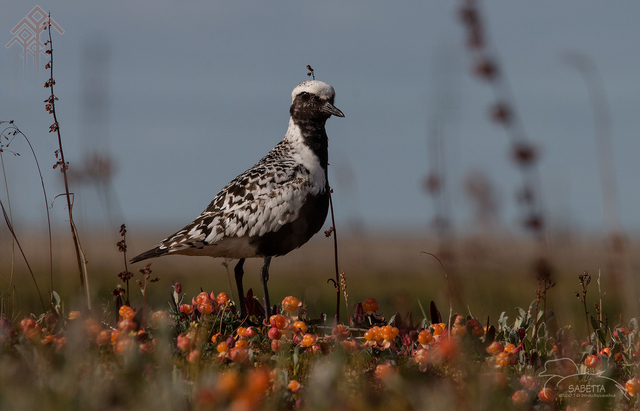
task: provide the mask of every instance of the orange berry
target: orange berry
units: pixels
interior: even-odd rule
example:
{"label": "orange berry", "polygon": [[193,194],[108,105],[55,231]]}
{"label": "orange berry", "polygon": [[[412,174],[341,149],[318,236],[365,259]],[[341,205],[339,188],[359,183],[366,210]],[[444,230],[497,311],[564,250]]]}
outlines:
{"label": "orange berry", "polygon": [[246,329],[245,327],[238,327],[236,330],[236,334],[241,337],[245,337],[245,333]]}
{"label": "orange berry", "polygon": [[235,344],[235,347],[246,347],[248,344],[247,340],[243,339],[238,339]]}
{"label": "orange berry", "polygon": [[133,320],[124,318],[118,322],[118,329],[124,332],[134,331],[137,327],[135,322],[133,322]]}
{"label": "orange berry", "polygon": [[296,321],[291,325],[293,325],[294,331],[297,333],[306,333],[307,329],[307,326],[305,322],[303,321]]}
{"label": "orange berry", "polygon": [[378,310],[379,309],[379,305],[375,298],[369,298],[362,302],[362,307],[364,311],[370,312],[374,312]]}
{"label": "orange berry", "polygon": [[511,398],[514,405],[519,406],[523,405],[529,400],[527,391],[523,390],[519,390],[515,392],[514,393]]}
{"label": "orange berry", "polygon": [[288,385],[287,388],[291,391],[295,393],[299,392],[301,388],[301,384],[297,381],[295,380],[291,380]]}
{"label": "orange berry", "polygon": [[272,340],[271,343],[271,347],[274,352],[279,352],[282,348],[282,342],[278,340]]}
{"label": "orange berry", "polygon": [[202,354],[201,351],[196,349],[197,350],[192,350],[188,355],[187,360],[188,362],[194,364],[200,361],[201,355]]}
{"label": "orange berry", "polygon": [[487,353],[488,353],[492,355],[496,355],[502,352],[504,352],[504,346],[500,342],[494,341],[486,348]]}
{"label": "orange berry", "polygon": [[237,362],[242,362],[246,359],[248,358],[248,351],[246,348],[242,347],[233,347],[229,352],[229,357],[232,361]]}
{"label": "orange berry", "polygon": [[608,347],[604,347],[606,348],[601,349],[599,353],[602,355],[607,356],[605,357],[610,357],[611,353],[611,349]]}
{"label": "orange berry", "polygon": [[277,315],[272,315],[270,318],[270,323],[271,327],[275,327],[279,329],[283,329],[287,324],[288,321],[286,317],[280,314],[275,314]]}
{"label": "orange berry", "polygon": [[55,346],[56,350],[60,350],[66,347],[67,343],[67,338],[65,337],[56,337],[55,340]]}
{"label": "orange berry", "polygon": [[128,311],[132,310],[131,306],[123,305],[119,308],[119,314],[121,317],[125,317],[124,316]]}
{"label": "orange berry", "polygon": [[[381,327],[377,326],[373,326],[375,327],[371,327],[368,331],[369,335],[369,341],[374,340],[379,342],[383,340],[382,332],[381,331]],[[367,339],[367,332],[365,332],[365,339]]]}
{"label": "orange berry", "polygon": [[531,375],[525,374],[521,376],[520,381],[521,385],[525,388],[532,391],[536,388],[537,382],[535,378]]}
{"label": "orange berry", "polygon": [[416,361],[422,365],[424,365],[428,363],[429,359],[429,351],[424,349],[420,349],[416,352],[415,357]]}
{"label": "orange berry", "polygon": [[81,317],[81,315],[80,311],[70,311],[69,314],[69,320],[73,320],[77,319]]}
{"label": "orange berry", "polygon": [[117,342],[113,349],[116,354],[123,354],[127,352],[132,348],[134,344],[132,340],[128,338],[125,338],[118,341]]}
{"label": "orange berry", "polygon": [[129,309],[125,311],[125,313],[122,317],[125,319],[133,320],[136,314],[136,312],[131,308],[129,308]]}
{"label": "orange berry", "polygon": [[376,337],[376,333],[371,328],[364,333],[364,337],[366,341],[375,341]]}
{"label": "orange berry", "polygon": [[436,336],[440,335],[444,333],[446,329],[446,324],[442,323],[436,323],[438,324],[433,324],[429,327],[433,328],[433,335]]}
{"label": "orange berry", "polygon": [[468,319],[467,324],[468,324],[473,328],[477,326],[480,326],[482,329],[482,326],[480,322],[476,319],[474,318],[469,320]]}
{"label": "orange berry", "polygon": [[220,353],[225,353],[228,351],[228,347],[226,342],[224,341],[222,342],[221,342],[217,345],[216,350]]}
{"label": "orange berry", "polygon": [[200,313],[205,315],[210,314],[213,312],[213,307],[211,303],[207,302],[206,302],[198,305],[198,308],[197,308]]}
{"label": "orange berry", "polygon": [[384,380],[388,379],[394,372],[395,371],[391,365],[389,364],[381,364],[376,367],[374,374],[379,378],[379,379]]}
{"label": "orange berry", "polygon": [[637,377],[632,377],[634,378],[628,380],[625,384],[625,388],[629,394],[631,396],[635,396],[639,391],[640,393],[640,379]]}
{"label": "orange berry", "polygon": [[418,338],[418,342],[421,344],[425,345],[430,343],[435,340],[434,339],[434,338],[430,331],[427,329],[428,330],[423,330],[419,332]]}
{"label": "orange berry", "polygon": [[297,310],[302,304],[298,299],[292,296],[287,296],[282,302],[282,308],[287,312],[293,312]]}
{"label": "orange berry", "polygon": [[541,390],[540,390],[538,394],[538,398],[543,402],[548,403],[553,402],[555,397],[555,393],[552,388],[546,387]]}
{"label": "orange berry", "polygon": [[209,386],[204,386],[198,388],[193,397],[193,400],[196,405],[196,409],[213,409],[217,405],[219,396],[217,392],[213,388]]}
{"label": "orange berry", "polygon": [[96,320],[92,318],[87,318],[83,323],[86,333],[89,338],[94,339],[98,334],[101,330],[101,328],[100,323]]}
{"label": "orange berry", "polygon": [[510,343],[504,347],[504,351],[508,353],[512,353],[516,348],[516,346],[514,344]]}
{"label": "orange berry", "polygon": [[181,334],[177,336],[177,347],[182,351],[190,351],[191,349],[193,344],[191,339],[189,335]]}
{"label": "orange berry", "polygon": [[189,304],[181,304],[180,307],[180,312],[185,313],[183,314],[190,315],[194,310],[194,309],[193,305]]}
{"label": "orange berry", "polygon": [[43,338],[42,343],[46,345],[52,343],[55,339],[55,337],[53,335],[49,334]]}
{"label": "orange berry", "polygon": [[34,342],[40,339],[41,332],[41,328],[40,324],[36,324],[36,326],[27,330],[25,336],[30,340],[34,341]]}
{"label": "orange berry", "polygon": [[454,324],[454,325],[452,328],[452,335],[455,335],[460,337],[466,334],[467,330],[465,325],[459,324]]}
{"label": "orange berry", "polygon": [[301,346],[302,345],[308,347],[315,345],[319,337],[315,334],[305,334],[302,340]]}
{"label": "orange berry", "polygon": [[219,377],[216,383],[216,390],[224,395],[228,395],[236,390],[240,383],[240,379],[237,372],[232,369],[227,370],[227,371],[220,373]]}
{"label": "orange berry", "polygon": [[600,365],[601,361],[601,358],[597,355],[589,355],[585,358],[584,363],[585,365],[590,368],[596,368]]}
{"label": "orange berry", "polygon": [[119,331],[121,330],[114,330],[112,331],[111,332],[110,339],[112,343],[114,343],[120,339],[121,339],[122,335],[123,334]]}
{"label": "orange berry", "polygon": [[111,341],[111,332],[107,330],[101,330],[96,337],[96,344],[99,346],[103,346],[109,344]]}
{"label": "orange berry", "polygon": [[449,360],[453,358],[458,354],[459,350],[459,345],[456,339],[446,338],[441,341],[438,345],[438,350],[441,357],[445,359]]}
{"label": "orange berry", "polygon": [[27,317],[22,320],[21,321],[19,325],[22,330],[23,330],[23,334],[25,334],[30,330],[36,327],[36,321],[31,318]]}
{"label": "orange berry", "polygon": [[265,369],[261,369],[257,368],[259,369],[254,369],[249,372],[246,379],[246,390],[249,395],[257,400],[263,398],[266,392],[270,385],[270,379],[269,372]]}
{"label": "orange berry", "polygon": [[512,365],[516,364],[517,360],[514,354],[505,352],[504,351],[499,353],[496,357],[496,364],[497,364],[502,368],[506,367],[504,366]]}
{"label": "orange berry", "polygon": [[156,311],[152,314],[151,321],[153,326],[157,328],[161,327],[162,326],[166,326],[170,324],[170,321],[167,312],[163,310],[158,310],[160,311]]}
{"label": "orange berry", "polygon": [[222,306],[226,304],[229,300],[229,299],[226,293],[222,292],[216,296],[216,300],[218,304]]}
{"label": "orange berry", "polygon": [[394,340],[397,336],[399,332],[398,328],[394,327],[390,325],[385,326],[381,327],[381,332],[382,338],[386,341],[390,341]]}
{"label": "orange berry", "polygon": [[205,292],[201,292],[196,296],[195,301],[196,305],[204,304],[205,303],[209,303],[210,300],[209,295],[209,294]]}

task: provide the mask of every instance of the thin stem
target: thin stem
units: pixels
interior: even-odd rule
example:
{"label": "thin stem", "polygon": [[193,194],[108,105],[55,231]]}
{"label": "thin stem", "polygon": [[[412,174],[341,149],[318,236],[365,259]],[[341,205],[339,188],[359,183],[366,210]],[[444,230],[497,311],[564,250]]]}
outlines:
{"label": "thin stem", "polygon": [[340,303],[341,299],[340,292],[340,275],[338,263],[338,256],[337,237],[333,206],[331,192],[332,194],[332,189],[329,188],[329,199],[331,214],[333,232],[334,246],[334,256],[336,276],[335,283],[336,281],[336,290],[337,294],[335,323],[338,324],[340,320]]}
{"label": "thin stem", "polygon": [[10,221],[3,203],[0,200],[0,206],[2,210],[5,221],[22,255],[25,262],[30,273],[36,288],[43,310],[43,312],[47,310],[44,303],[34,274],[32,270],[21,246],[16,236],[13,226]]}
{"label": "thin stem", "polygon": [[[11,315],[8,316],[12,318],[13,310],[13,305],[11,301],[14,294],[13,285],[13,281],[15,262],[15,240],[12,236],[11,253],[11,266],[9,286],[9,300],[11,305],[12,311]],[[4,181],[7,198],[9,213],[9,219],[11,224],[13,225],[11,206],[7,180],[6,175],[3,158],[2,151],[0,151],[0,162],[1,162]]]}
{"label": "thin stem", "polygon": [[452,298],[451,287],[448,275],[442,262],[435,254],[423,251],[422,253],[427,254],[435,258],[439,263],[444,273],[447,283],[449,303],[449,316],[448,321],[449,339],[451,335],[451,322],[453,310],[452,305]]}
{"label": "thin stem", "polygon": [[[49,264],[50,286],[50,290],[52,293],[54,289],[53,280],[52,233],[49,207],[46,189],[44,183],[43,177],[37,156],[33,147],[28,137],[11,121],[9,127],[4,130],[1,134],[4,135],[8,128],[13,128],[13,135],[20,134],[25,140],[29,147],[35,162],[41,184],[45,206],[45,208],[47,219],[48,234],[49,252]],[[5,182],[5,186],[7,190],[7,200],[9,201],[8,205],[10,218],[11,218],[11,211],[6,174],[4,171],[4,164],[2,159],[2,165]],[[12,272],[13,270],[13,243],[12,245]],[[50,298],[50,304],[53,308],[51,297]],[[10,132],[6,134],[12,134]],[[7,146],[11,143],[10,141]]]}

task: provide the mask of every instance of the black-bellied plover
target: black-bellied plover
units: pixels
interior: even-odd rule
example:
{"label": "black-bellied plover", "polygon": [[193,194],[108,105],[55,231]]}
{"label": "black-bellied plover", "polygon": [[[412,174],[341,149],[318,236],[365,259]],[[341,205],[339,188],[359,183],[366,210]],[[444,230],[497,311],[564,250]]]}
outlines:
{"label": "black-bellied plover", "polygon": [[328,140],[324,124],[331,115],[344,117],[343,113],[334,106],[335,93],[333,87],[321,81],[311,80],[300,83],[293,89],[289,124],[285,136],[264,158],[226,185],[196,219],[179,231],[165,239],[156,247],[131,259],[132,263],[150,258],[173,254],[220,257],[239,259],[234,271],[239,295],[239,302],[242,318],[247,314],[242,278],[244,274],[243,265],[246,258],[261,257],[265,260],[260,273],[264,296],[266,318],[270,316],[270,304],[267,286],[271,257],[285,255],[304,244],[321,229],[327,215],[329,203],[329,189],[327,177],[328,153]]}

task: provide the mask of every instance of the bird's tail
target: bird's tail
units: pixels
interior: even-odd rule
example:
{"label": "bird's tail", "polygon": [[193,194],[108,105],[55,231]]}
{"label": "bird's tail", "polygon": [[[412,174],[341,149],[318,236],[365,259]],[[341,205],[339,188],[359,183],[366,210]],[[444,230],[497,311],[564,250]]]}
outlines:
{"label": "bird's tail", "polygon": [[162,248],[159,246],[144,252],[130,259],[130,263],[134,263],[148,259],[158,257],[166,254],[170,251],[169,250],[168,248]]}

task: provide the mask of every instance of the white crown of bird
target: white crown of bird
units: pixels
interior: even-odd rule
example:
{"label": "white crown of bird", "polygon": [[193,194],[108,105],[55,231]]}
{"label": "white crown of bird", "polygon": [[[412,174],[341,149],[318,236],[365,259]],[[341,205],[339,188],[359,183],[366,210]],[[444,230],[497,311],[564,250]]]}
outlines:
{"label": "white crown of bird", "polygon": [[328,100],[335,96],[334,88],[330,85],[321,81],[315,80],[307,80],[297,85],[292,92],[292,103],[296,96],[303,92],[308,92],[308,93],[316,95],[321,98]]}

